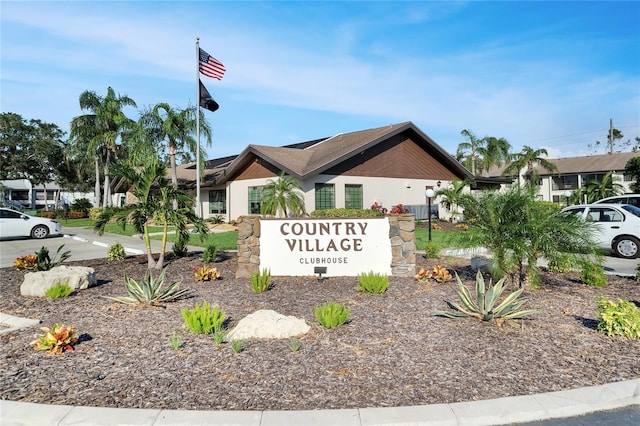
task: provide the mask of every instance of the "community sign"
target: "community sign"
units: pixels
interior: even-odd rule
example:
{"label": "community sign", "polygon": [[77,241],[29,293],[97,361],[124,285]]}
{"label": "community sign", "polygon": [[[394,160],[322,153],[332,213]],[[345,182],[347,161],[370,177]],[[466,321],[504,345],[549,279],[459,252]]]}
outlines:
{"label": "community sign", "polygon": [[354,276],[370,272],[391,275],[391,264],[392,256],[389,235],[390,226],[387,218],[347,219],[324,218],[326,219],[269,219],[260,221],[260,270],[268,268],[273,276],[304,276],[313,275],[316,267],[327,267],[323,276]]}

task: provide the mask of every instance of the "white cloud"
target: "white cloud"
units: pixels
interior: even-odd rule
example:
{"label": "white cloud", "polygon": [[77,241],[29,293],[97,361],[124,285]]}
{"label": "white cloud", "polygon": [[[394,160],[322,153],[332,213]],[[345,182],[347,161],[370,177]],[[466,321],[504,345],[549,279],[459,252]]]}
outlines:
{"label": "white cloud", "polygon": [[[442,135],[442,144],[456,144],[461,141],[459,131],[467,127],[477,134],[506,137],[516,149],[524,144],[536,147],[550,138],[606,127],[610,115],[623,124],[639,125],[640,95],[637,77],[585,69],[568,54],[560,58],[534,54],[540,45],[550,45],[543,32],[523,33],[515,41],[499,36],[485,42],[470,43],[469,48],[394,51],[387,42],[371,41],[365,37],[380,24],[388,31],[393,20],[380,13],[372,13],[373,23],[359,17],[336,19],[320,38],[311,27],[307,36],[297,27],[296,37],[287,38],[284,32],[273,32],[250,20],[230,19],[224,13],[199,16],[200,3],[177,13],[170,8],[141,9],[141,5],[105,2],[98,7],[75,3],[59,5],[31,3],[40,13],[26,13],[22,5],[14,3],[3,4],[2,24],[28,29],[48,39],[46,50],[38,50],[36,40],[3,45],[3,61],[22,62],[34,61],[34,67],[50,65],[55,73],[55,88],[47,91],[57,99],[57,109],[75,108],[68,118],[77,114],[77,97],[82,90],[91,89],[103,92],[109,84],[138,100],[139,93],[167,93],[165,85],[190,83],[195,79],[195,35],[201,35],[202,47],[226,64],[228,71],[222,83],[212,82],[210,87],[232,102],[320,111],[380,118],[381,123],[413,120],[428,133]],[[393,17],[411,25],[441,20],[466,6],[462,4],[445,6],[428,2],[402,5]],[[17,90],[38,79],[37,72],[19,73],[10,68],[1,77]],[[569,139],[560,139],[550,149],[558,156],[578,148],[563,145]],[[148,87],[126,85],[131,76],[148,78]],[[7,104],[27,106],[30,101],[17,99]],[[215,11],[219,6],[213,3],[205,5]],[[59,74],[65,72],[71,76],[67,80]],[[104,81],[95,88],[86,85]],[[640,134],[640,127],[628,134]]]}

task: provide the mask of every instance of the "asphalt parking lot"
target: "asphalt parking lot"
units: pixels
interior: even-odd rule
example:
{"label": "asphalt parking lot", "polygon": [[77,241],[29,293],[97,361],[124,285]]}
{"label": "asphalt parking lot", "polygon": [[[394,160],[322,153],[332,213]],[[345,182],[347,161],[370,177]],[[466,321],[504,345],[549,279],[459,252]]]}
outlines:
{"label": "asphalt parking lot", "polygon": [[[35,253],[43,247],[47,247],[52,260],[59,247],[63,245],[62,251],[70,250],[71,254],[69,261],[74,261],[101,258],[107,257],[107,247],[119,241],[125,248],[125,252],[129,255],[137,255],[147,253],[143,239],[137,236],[127,236],[112,234],[105,234],[101,236],[91,230],[63,226],[63,236],[51,236],[42,240],[18,238],[4,239],[0,240],[0,267],[11,267],[17,257]],[[152,240],[152,248],[156,254],[160,249],[160,241]],[[166,249],[171,250],[171,242]]]}

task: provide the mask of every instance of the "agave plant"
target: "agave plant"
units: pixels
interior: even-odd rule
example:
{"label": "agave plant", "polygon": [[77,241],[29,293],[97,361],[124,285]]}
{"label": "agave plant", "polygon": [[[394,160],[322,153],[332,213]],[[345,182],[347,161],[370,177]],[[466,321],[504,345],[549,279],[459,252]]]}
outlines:
{"label": "agave plant", "polygon": [[490,281],[486,289],[484,279],[479,270],[476,276],[476,296],[474,300],[469,291],[464,285],[456,273],[456,279],[458,283],[458,288],[457,292],[463,306],[453,303],[449,304],[458,312],[450,312],[440,311],[437,313],[450,318],[458,318],[475,317],[486,322],[495,319],[517,319],[539,313],[538,311],[532,310],[517,311],[526,301],[526,299],[517,300],[522,293],[523,289],[519,289],[506,297],[499,303],[497,303],[505,289],[504,284],[505,278],[500,279],[494,286]]}
{"label": "agave plant", "polygon": [[186,295],[188,291],[179,289],[179,282],[172,283],[166,288],[163,289],[166,271],[165,267],[158,277],[154,278],[150,269],[148,269],[144,279],[138,283],[133,279],[125,275],[125,286],[129,296],[117,297],[111,297],[105,296],[105,298],[126,304],[135,305],[159,305],[163,303],[176,300]]}

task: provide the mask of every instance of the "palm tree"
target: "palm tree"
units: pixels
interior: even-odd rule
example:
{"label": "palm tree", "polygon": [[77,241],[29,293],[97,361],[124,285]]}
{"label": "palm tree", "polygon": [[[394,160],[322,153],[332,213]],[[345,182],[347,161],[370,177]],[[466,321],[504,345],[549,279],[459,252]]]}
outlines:
{"label": "palm tree", "polygon": [[[197,148],[197,142],[194,136],[196,132],[196,107],[188,107],[185,109],[175,109],[171,107],[166,103],[159,103],[151,110],[145,113],[141,119],[145,126],[149,128],[152,136],[158,141],[162,141],[166,140],[171,174],[171,181],[174,188],[177,188],[176,154],[181,150],[187,149],[188,152],[195,155]],[[212,140],[212,131],[202,112],[200,114],[200,132],[205,136],[207,146],[211,146]],[[204,172],[204,164],[206,156],[202,148],[200,157],[201,161],[200,168]]]}
{"label": "palm tree", "polygon": [[[119,209],[110,208],[104,210],[95,224],[94,228],[101,236],[107,223],[114,218],[121,227],[125,228],[127,224],[131,224],[137,232],[143,235],[147,251],[148,263],[148,268],[162,269],[164,265],[164,259],[166,248],[169,225],[175,225],[183,234],[187,223],[193,224],[203,240],[209,230],[202,220],[193,213],[193,201],[190,195],[176,189],[169,185],[166,176],[166,166],[154,158],[142,166],[132,167],[117,163],[112,170],[113,175],[123,178],[130,186],[130,191],[137,198],[138,202]],[[148,228],[149,224],[154,217],[162,223],[159,224],[163,227],[161,248],[158,260],[154,260]],[[172,205],[173,200],[177,200],[180,207],[175,210]],[[180,234],[179,239],[184,236]]]}
{"label": "palm tree", "polygon": [[479,139],[468,129],[461,130],[461,135],[466,137],[469,141],[465,142],[461,142],[458,146],[456,158],[460,162],[475,175],[476,173],[476,167],[478,162],[479,150],[483,147],[484,139]]}
{"label": "palm tree", "polygon": [[435,196],[441,196],[441,205],[447,209],[448,211],[452,212],[452,218],[456,219],[459,214],[458,208],[463,191],[466,186],[470,183],[466,181],[451,181],[450,187],[441,189],[435,192]]}
{"label": "palm tree", "polygon": [[301,187],[298,181],[285,175],[283,170],[276,181],[269,179],[263,189],[261,197],[261,213],[267,215],[286,217],[290,214],[297,216],[306,214],[303,194],[301,192]]}
{"label": "palm tree", "polygon": [[520,171],[525,167],[524,177],[527,184],[534,184],[539,178],[534,166],[538,165],[550,172],[557,171],[557,167],[542,156],[548,156],[547,150],[543,148],[535,150],[528,146],[523,146],[521,153],[512,154],[510,163],[505,169],[501,175],[506,176],[517,174],[519,181],[520,175]]}
{"label": "palm tree", "polygon": [[[86,150],[87,155],[93,157],[96,168],[96,181],[99,181],[99,163],[102,159],[104,177],[103,190],[103,209],[111,204],[110,195],[110,180],[109,169],[112,162],[112,157],[117,158],[118,154],[118,141],[122,142],[122,138],[126,131],[132,128],[134,122],[126,116],[122,110],[127,106],[137,107],[135,101],[127,96],[116,94],[112,87],[108,87],[106,97],[99,96],[93,91],[85,91],[80,95],[79,103],[82,110],[90,111],[90,113],[76,117],[71,121],[71,137],[87,143]],[[100,193],[99,189],[96,194]]]}
{"label": "palm tree", "polygon": [[583,188],[583,194],[587,194],[587,202],[590,203],[597,201],[603,198],[623,194],[625,189],[624,186],[615,181],[613,174],[613,171],[609,171],[603,176],[602,180],[594,179],[588,181]]}
{"label": "palm tree", "polygon": [[534,284],[539,282],[539,271],[537,263],[540,258],[555,259],[563,252],[576,266],[580,259],[597,252],[597,248],[592,239],[594,234],[592,223],[580,220],[574,216],[570,217],[559,212],[559,207],[536,201],[534,186],[514,186],[504,192],[492,191],[482,191],[478,196],[466,195],[461,199],[470,228],[463,243],[469,247],[485,247],[492,251],[492,273],[498,278],[507,275],[512,277],[522,288],[525,282]]}
{"label": "palm tree", "polygon": [[481,161],[479,173],[489,171],[493,165],[499,166],[505,163],[510,157],[511,144],[504,138],[486,137],[482,140],[484,146],[479,149],[481,156]]}

